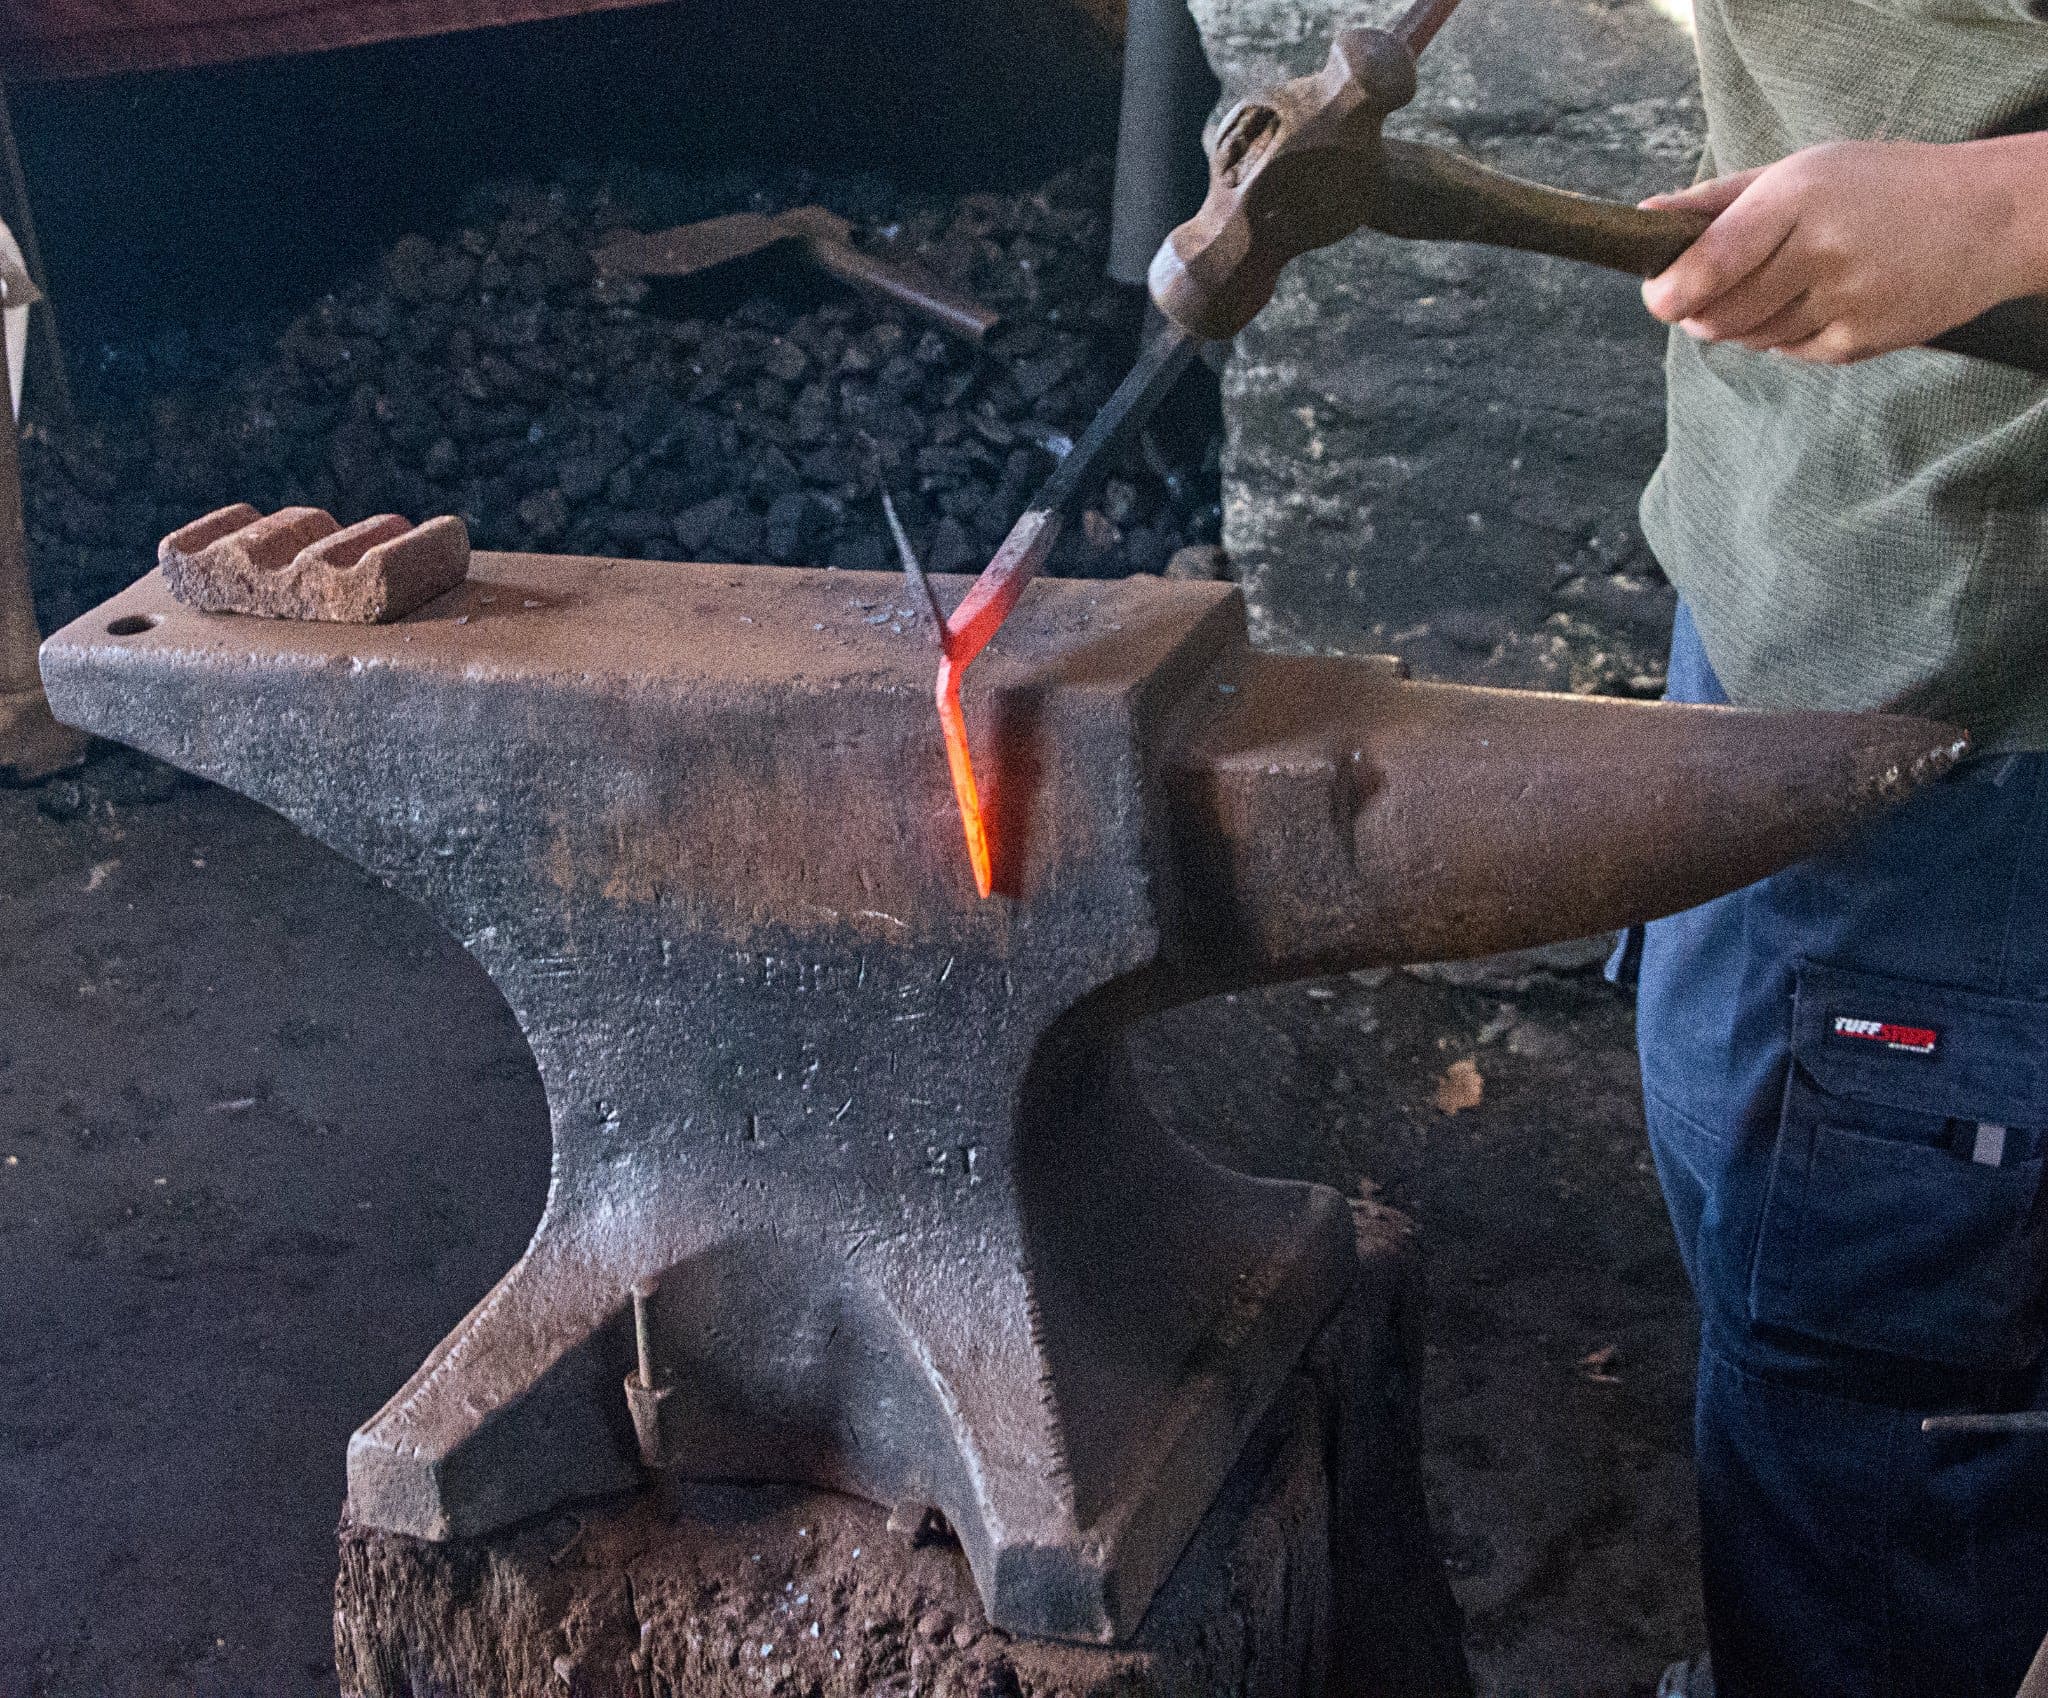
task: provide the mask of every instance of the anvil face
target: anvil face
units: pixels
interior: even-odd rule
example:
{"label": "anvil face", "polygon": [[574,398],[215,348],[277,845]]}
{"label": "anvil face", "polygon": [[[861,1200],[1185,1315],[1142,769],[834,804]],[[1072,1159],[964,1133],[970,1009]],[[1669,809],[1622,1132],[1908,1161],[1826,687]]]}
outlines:
{"label": "anvil face", "polygon": [[[1334,1192],[1227,1173],[1160,1129],[1128,1081],[1120,1033],[1135,1015],[1223,984],[1563,936],[1693,902],[1794,858],[1952,757],[1954,738],[1915,721],[1731,714],[1407,685],[1379,664],[1255,660],[1233,589],[1147,580],[1036,585],[977,670],[969,724],[991,763],[998,899],[975,898],[929,706],[933,650],[893,576],[481,554],[467,583],[392,626],[303,624],[187,610],[154,574],[49,641],[43,667],[57,713],[260,800],[420,901],[468,946],[507,997],[541,1068],[555,1133],[546,1212],[524,1257],[350,1445],[350,1502],[360,1521],[435,1539],[480,1533],[578,1496],[633,1486],[646,1459],[692,1476],[811,1482],[951,1521],[995,1623],[1018,1633],[1103,1640],[1129,1635],[1211,1501],[1249,1430],[1351,1277],[1350,1220]],[[634,1392],[633,1289],[642,1288],[652,1385]]]}

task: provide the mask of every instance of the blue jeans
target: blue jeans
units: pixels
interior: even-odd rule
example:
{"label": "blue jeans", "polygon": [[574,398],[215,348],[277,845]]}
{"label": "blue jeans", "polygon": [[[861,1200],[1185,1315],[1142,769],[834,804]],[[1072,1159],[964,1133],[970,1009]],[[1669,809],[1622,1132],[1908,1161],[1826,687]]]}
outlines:
{"label": "blue jeans", "polygon": [[[2048,1154],[2048,757],[2029,755],[1969,764],[1839,847],[1728,896],[1647,927],[1639,945],[1639,1040],[1652,1151],[1703,1323],[1695,1424],[1708,1639],[1723,1698],[2011,1698],[2048,1626],[2048,1437],[1925,1436],[1922,1413],[2043,1407],[2044,1154]],[[1669,693],[1677,701],[1726,701],[1683,608],[1674,634]]]}

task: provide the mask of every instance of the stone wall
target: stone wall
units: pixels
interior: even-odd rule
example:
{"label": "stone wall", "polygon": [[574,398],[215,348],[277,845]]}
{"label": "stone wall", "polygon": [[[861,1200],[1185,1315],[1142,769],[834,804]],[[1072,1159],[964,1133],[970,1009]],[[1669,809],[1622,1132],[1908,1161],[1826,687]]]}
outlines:
{"label": "stone wall", "polygon": [[[1240,337],[1225,376],[1224,538],[1246,587],[1260,640],[1287,650],[1396,648],[1426,673],[1643,694],[1658,687],[1669,601],[1635,527],[1635,500],[1662,444],[1661,337],[1627,278],[1557,261],[1467,246],[1410,244],[1365,234],[1295,263],[1268,310]],[[1690,180],[1702,129],[1688,25],[1645,0],[1468,0],[1423,58],[1419,98],[1390,122],[1389,133],[1455,146],[1518,175],[1629,200]],[[1227,99],[1318,66],[1339,23],[1392,21],[1399,9],[1385,0],[1190,0]]]}

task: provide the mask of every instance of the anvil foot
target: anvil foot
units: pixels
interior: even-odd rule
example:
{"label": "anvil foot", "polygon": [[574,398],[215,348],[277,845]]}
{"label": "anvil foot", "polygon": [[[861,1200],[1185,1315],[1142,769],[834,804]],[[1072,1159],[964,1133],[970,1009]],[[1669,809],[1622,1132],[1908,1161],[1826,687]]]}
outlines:
{"label": "anvil foot", "polygon": [[1405,1224],[1388,1210],[1360,1209],[1357,1266],[1346,1299],[1282,1388],[1130,1645],[1113,1649],[1019,1640],[989,1627],[959,1549],[888,1530],[884,1511],[859,1499],[808,1489],[682,1485],[555,1512],[481,1539],[434,1544],[348,1522],[343,1526],[335,1612],[337,1669],[347,1698],[401,1698],[413,1692],[488,1692],[507,1698],[674,1692],[709,1698],[787,1688],[829,1698],[913,1690],[930,1698],[1050,1698],[1226,1692],[1268,1698],[1330,1698],[1355,1691],[1449,1698],[1468,1693],[1455,1611],[1424,1525],[1415,1396],[1421,1321],[1416,1260]]}

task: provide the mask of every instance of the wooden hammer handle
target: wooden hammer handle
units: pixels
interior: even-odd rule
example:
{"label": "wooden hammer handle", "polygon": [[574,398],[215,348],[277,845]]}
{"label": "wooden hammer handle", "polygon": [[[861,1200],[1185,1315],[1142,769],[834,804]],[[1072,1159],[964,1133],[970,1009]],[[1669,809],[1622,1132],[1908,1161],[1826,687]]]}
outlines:
{"label": "wooden hammer handle", "polygon": [[[1383,142],[1383,187],[1368,223],[1382,233],[1406,238],[1478,242],[1591,263],[1642,277],[1665,270],[1707,228],[1711,218],[1695,212],[1640,208],[1521,180],[1438,147],[1386,138]],[[2048,375],[2048,297],[2028,296],[2005,303],[1931,341],[1931,346],[1992,361],[2032,373]]]}
{"label": "wooden hammer handle", "polygon": [[1443,148],[1389,138],[1382,141],[1382,185],[1369,226],[1382,233],[1411,239],[1477,242],[1582,261],[1646,277],[1667,268],[1712,222],[1699,213],[1643,209],[1515,178]]}

